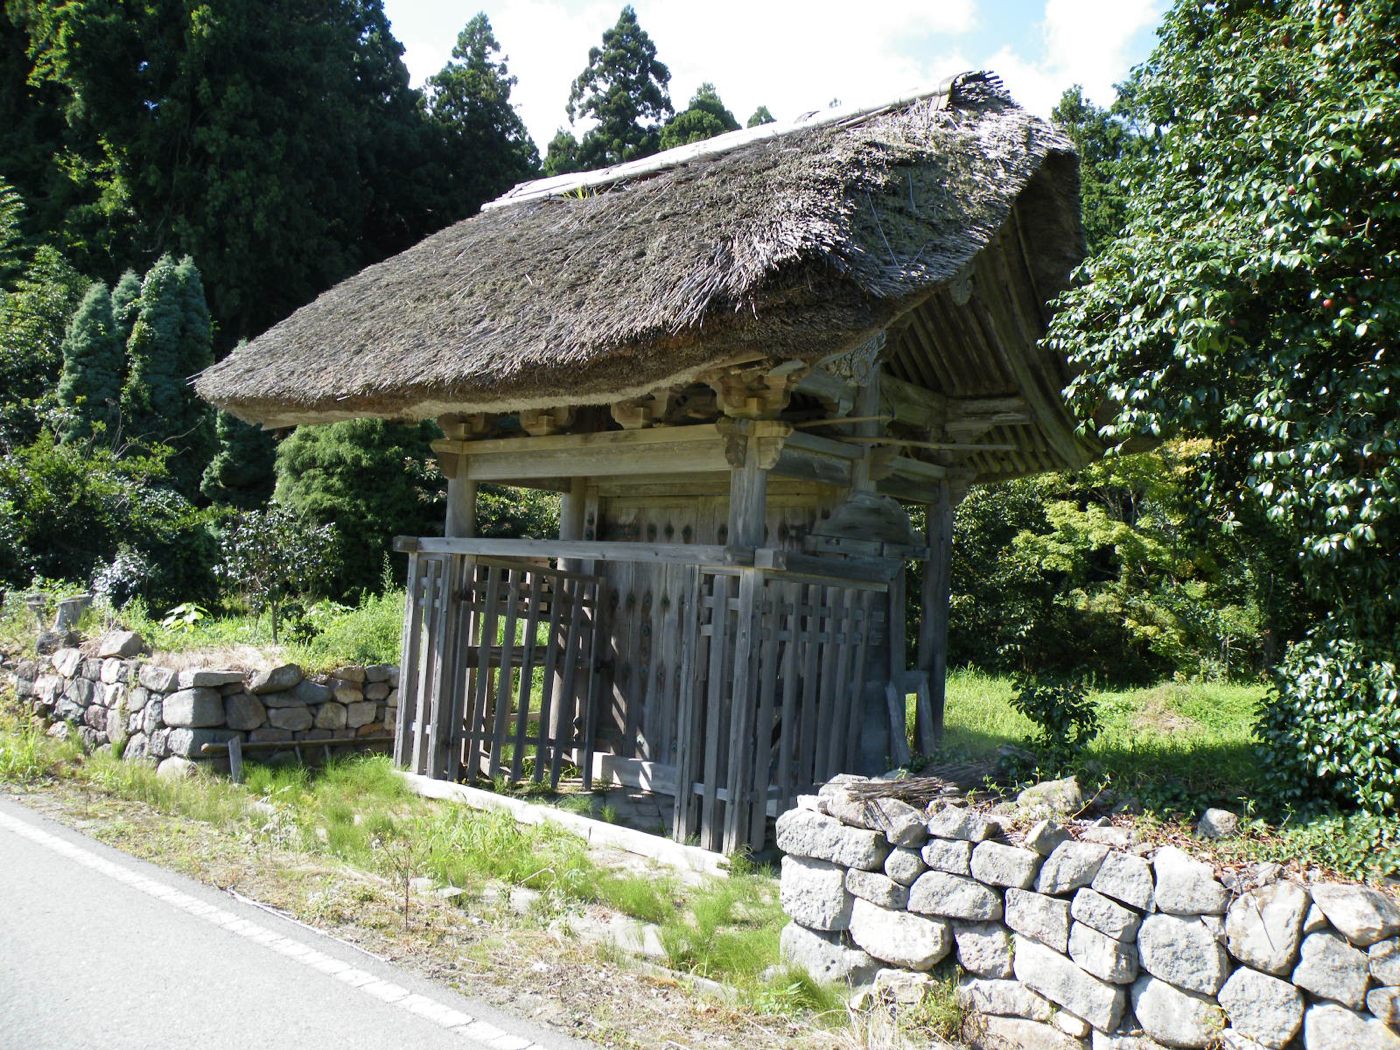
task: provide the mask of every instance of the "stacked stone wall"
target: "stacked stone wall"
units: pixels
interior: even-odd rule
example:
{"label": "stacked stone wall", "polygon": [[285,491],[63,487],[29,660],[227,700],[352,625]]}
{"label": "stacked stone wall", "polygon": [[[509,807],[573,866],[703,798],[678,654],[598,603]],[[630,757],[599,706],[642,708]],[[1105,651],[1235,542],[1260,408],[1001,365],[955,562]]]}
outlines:
{"label": "stacked stone wall", "polygon": [[1400,903],[1384,890],[1331,881],[1301,882],[1285,878],[1278,865],[1260,865],[1219,878],[1211,865],[1172,845],[1141,845],[1126,827],[1063,827],[1044,819],[1026,830],[966,805],[939,801],[923,811],[894,799],[862,801],[848,791],[854,778],[842,777],[778,819],[782,905],[792,921],[782,933],[783,956],[820,979],[895,990],[897,999],[944,959],[957,960],[958,1000],[969,1016],[968,1037],[976,1047],[1000,1050],[1157,1050],[1167,1047],[1243,1050],[1400,1050]]}
{"label": "stacked stone wall", "polygon": [[[15,666],[14,680],[17,699],[54,724],[49,731],[56,736],[76,734],[90,751],[112,745],[125,759],[155,762],[169,772],[189,772],[199,763],[226,765],[226,761],[203,753],[205,744],[224,744],[235,738],[250,744],[287,744],[286,752],[329,740],[352,741],[341,748],[387,750],[383,737],[394,732],[398,698],[398,667],[391,665],[348,665],[323,675],[309,675],[293,663],[258,672],[212,668],[172,668],[121,651],[133,647],[117,638],[105,639],[89,652],[71,647]],[[268,757],[269,749],[257,748],[259,757]]]}

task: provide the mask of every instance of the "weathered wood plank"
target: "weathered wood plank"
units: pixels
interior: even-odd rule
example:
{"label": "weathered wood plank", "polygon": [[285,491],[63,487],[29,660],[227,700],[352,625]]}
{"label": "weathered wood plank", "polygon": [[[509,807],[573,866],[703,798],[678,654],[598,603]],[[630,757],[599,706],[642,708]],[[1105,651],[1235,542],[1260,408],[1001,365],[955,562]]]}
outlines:
{"label": "weathered wood plank", "polygon": [[[522,779],[527,742],[528,725],[533,689],[533,678],[537,648],[536,637],[540,609],[543,602],[542,572],[532,571],[527,573],[529,589],[528,608],[522,641],[522,656],[516,700],[517,714],[511,765],[511,779],[515,781]],[[537,767],[542,758],[537,750],[534,763]],[[503,654],[503,668],[506,661]]]}
{"label": "weathered wood plank", "polygon": [[406,582],[406,604],[400,651],[401,655],[400,702],[395,734],[393,757],[396,766],[407,767],[412,757],[411,734],[421,696],[417,689],[418,652],[421,639],[421,595],[422,577],[420,557],[415,553],[410,554]]}
{"label": "weathered wood plank", "polygon": [[753,558],[746,552],[734,554],[726,546],[706,544],[666,544],[596,541],[524,540],[518,539],[479,538],[396,537],[395,550],[431,553],[479,555],[488,558],[568,558],[630,563],[656,563],[734,565],[751,564]]}

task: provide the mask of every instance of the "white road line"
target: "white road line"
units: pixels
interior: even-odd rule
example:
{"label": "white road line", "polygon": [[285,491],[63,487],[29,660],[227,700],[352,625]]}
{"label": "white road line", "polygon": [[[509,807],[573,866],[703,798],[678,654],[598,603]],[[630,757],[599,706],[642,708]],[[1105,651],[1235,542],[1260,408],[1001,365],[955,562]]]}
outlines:
{"label": "white road line", "polygon": [[376,1000],[392,1005],[497,1050],[547,1050],[541,1045],[471,1017],[451,1007],[352,966],[250,920],[198,900],[174,888],[0,811],[0,826],[20,836],[183,911],[211,925],[223,928],[320,973],[330,975]]}

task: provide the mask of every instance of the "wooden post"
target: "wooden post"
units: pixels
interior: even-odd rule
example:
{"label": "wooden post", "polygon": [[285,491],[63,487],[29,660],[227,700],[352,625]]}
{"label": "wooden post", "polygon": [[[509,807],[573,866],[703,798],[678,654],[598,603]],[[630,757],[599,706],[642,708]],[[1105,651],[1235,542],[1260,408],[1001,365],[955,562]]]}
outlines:
{"label": "wooden post", "polygon": [[926,541],[932,552],[926,567],[921,594],[922,613],[918,645],[918,668],[927,675],[931,711],[917,711],[916,734],[920,750],[926,755],[931,754],[942,740],[947,664],[947,644],[955,499],[947,481],[939,481],[937,485],[937,497],[927,508]]}
{"label": "wooden post", "polygon": [[[463,744],[467,674],[462,657],[470,634],[469,610],[463,606],[462,592],[475,581],[475,558],[444,558],[443,635],[437,654],[439,667],[431,679],[434,692],[429,710],[433,713],[433,757],[428,776],[446,776],[454,780],[461,774],[461,751]],[[444,535],[450,538],[471,538],[475,536],[478,483],[467,478],[468,459],[465,455],[456,454],[441,457],[448,478]]]}
{"label": "wooden post", "polygon": [[446,515],[444,535],[453,538],[468,538],[476,536],[476,507],[478,483],[467,479],[467,456],[453,455],[451,464],[452,470],[448,474]]}

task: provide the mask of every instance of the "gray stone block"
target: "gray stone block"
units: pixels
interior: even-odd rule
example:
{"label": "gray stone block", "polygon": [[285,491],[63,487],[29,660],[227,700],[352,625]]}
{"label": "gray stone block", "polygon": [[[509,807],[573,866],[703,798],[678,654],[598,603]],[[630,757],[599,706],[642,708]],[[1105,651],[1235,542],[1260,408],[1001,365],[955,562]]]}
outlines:
{"label": "gray stone block", "polygon": [[860,869],[849,869],[846,874],[846,889],[855,896],[883,908],[903,911],[907,907],[909,891],[907,886],[901,885],[882,873],[865,871]]}
{"label": "gray stone block", "polygon": [[391,671],[397,670],[391,665],[370,665],[365,668],[365,681],[371,683],[388,683]]}
{"label": "gray stone block", "polygon": [[139,684],[153,692],[164,693],[172,691],[176,688],[179,673],[169,668],[160,667],[152,664],[143,664],[138,673]]}
{"label": "gray stone block", "polygon": [[1312,899],[1331,923],[1352,943],[1362,948],[1400,934],[1400,905],[1388,892],[1363,886],[1335,883],[1316,883],[1311,886]]}
{"label": "gray stone block", "polygon": [[971,860],[971,875],[982,883],[994,886],[1027,889],[1034,883],[1042,858],[1036,852],[989,841],[976,845]]}
{"label": "gray stone block", "polygon": [[1134,946],[1110,937],[1091,927],[1077,922],[1072,925],[1069,940],[1069,954],[1072,960],[1088,973],[1112,984],[1128,984],[1133,982],[1139,974],[1138,952]]}
{"label": "gray stone block", "polygon": [[267,670],[252,672],[248,682],[248,691],[256,695],[286,691],[295,687],[304,677],[303,671],[297,664],[285,664]]}
{"label": "gray stone block", "polygon": [[157,767],[157,776],[162,779],[187,779],[196,775],[199,768],[198,764],[186,758],[179,756],[170,756],[161,761]]}
{"label": "gray stone block", "polygon": [[346,728],[357,729],[362,726],[367,725],[375,721],[378,714],[378,705],[370,700],[364,702],[347,705]]}
{"label": "gray stone block", "polygon": [[1107,847],[1098,844],[1069,841],[1061,844],[1045,859],[1036,883],[1036,890],[1043,894],[1057,894],[1068,893],[1090,884],[1096,875],[1109,851]]}
{"label": "gray stone block", "polygon": [[980,1032],[973,1043],[977,1050],[1084,1050],[1084,1042],[1066,1034],[1047,1024],[1022,1018],[991,1016],[980,1018]]}
{"label": "gray stone block", "polygon": [[991,838],[997,828],[980,813],[968,807],[961,807],[944,803],[941,808],[931,813],[927,820],[927,826],[930,833],[937,837],[978,842]]}
{"label": "gray stone block", "polygon": [[1069,959],[1034,940],[1018,936],[1015,940],[1013,967],[1016,978],[1032,990],[1103,1031],[1110,1031],[1116,1028],[1123,1015],[1127,996],[1125,989],[1100,980],[1087,973]]}
{"label": "gray stone block", "polygon": [[1232,836],[1238,833],[1240,820],[1238,815],[1230,811],[1217,808],[1207,808],[1197,823],[1196,831],[1202,837],[1208,839],[1218,839]]}
{"label": "gray stone block", "polygon": [[1300,950],[1301,960],[1290,977],[1294,984],[1318,996],[1333,1000],[1353,1009],[1363,1008],[1369,981],[1368,959],[1365,953],[1351,946],[1337,933],[1330,931],[1320,931],[1304,937]]}
{"label": "gray stone block", "polygon": [[818,982],[854,985],[870,982],[881,965],[865,952],[846,945],[840,935],[810,930],[796,923],[790,923],[783,929],[780,939],[780,954],[785,961],[804,970]]}
{"label": "gray stone block", "polygon": [[1400,986],[1400,939],[1392,939],[1371,945],[1368,951],[1368,964],[1371,975],[1381,985]]}
{"label": "gray stone block", "polygon": [[201,748],[206,744],[221,744],[241,734],[230,730],[201,728],[181,728],[167,729],[166,745],[172,755],[189,758],[201,757]]}
{"label": "gray stone block", "polygon": [[1160,911],[1181,915],[1224,914],[1229,902],[1228,891],[1214,878],[1212,866],[1195,859],[1176,847],[1164,846],[1158,850],[1153,860],[1155,879],[1155,904]]}
{"label": "gray stone block", "polygon": [[371,682],[365,686],[363,691],[366,700],[379,701],[386,700],[391,692],[391,688],[386,681]]}
{"label": "gray stone block", "polygon": [[905,886],[911,885],[927,868],[918,850],[905,847],[901,847],[892,850],[885,860],[884,868],[886,875],[894,881]]}
{"label": "gray stone block", "polygon": [[1400,1032],[1400,987],[1381,987],[1370,990],[1366,998],[1366,1006],[1370,1013],[1392,1028]]}
{"label": "gray stone block", "polygon": [[845,885],[846,872],[843,868],[825,861],[790,855],[784,857],[781,864],[780,902],[785,913],[802,925],[812,929],[827,931],[844,930],[849,926],[853,900]]}
{"label": "gray stone block", "polygon": [[850,916],[850,935],[855,944],[875,958],[908,969],[919,971],[929,970],[949,953],[952,943],[948,923],[923,918],[907,912],[884,909],[858,897],[854,902]]}
{"label": "gray stone block", "polygon": [[1286,975],[1294,966],[1303,934],[1303,925],[1310,903],[1310,897],[1306,888],[1294,882],[1280,881],[1246,893],[1231,904],[1225,917],[1229,952],[1249,967],[1278,976]]}
{"label": "gray stone block", "polygon": [[347,709],[344,704],[330,700],[316,708],[314,725],[317,729],[336,730],[345,729],[347,722]]}
{"label": "gray stone block", "polygon": [[1283,1050],[1303,1025],[1304,998],[1292,984],[1243,966],[1234,972],[1219,992],[1219,1001],[1233,1029],[1273,1050]]}
{"label": "gray stone block", "polygon": [[1001,896],[974,880],[938,871],[929,871],[919,877],[910,889],[908,906],[910,911],[947,918],[967,920],[976,922],[996,920],[1002,917],[1003,910]]}
{"label": "gray stone block", "polygon": [[1038,822],[1028,830],[1023,845],[1042,856],[1048,856],[1061,844],[1071,839],[1070,833],[1055,821],[1046,819]]}
{"label": "gray stone block", "polygon": [[1055,1011],[1049,1002],[1015,980],[993,980],[974,978],[964,978],[958,984],[956,994],[957,1003],[964,1011],[994,1016],[1014,1016],[1048,1023]]}
{"label": "gray stone block", "polygon": [[880,870],[891,848],[882,835],[871,831],[847,827],[827,815],[803,809],[791,809],[777,819],[777,846],[783,853],[828,861],[844,867],[854,867],[866,870]]}
{"label": "gray stone block", "polygon": [[1192,1048],[1206,1048],[1219,1038],[1225,1027],[1225,1015],[1220,1006],[1208,998],[1183,991],[1164,981],[1146,974],[1133,985],[1131,994],[1133,1010],[1140,1025],[1151,1037],[1171,1047]]}
{"label": "gray stone block", "polygon": [[1067,952],[1071,921],[1071,901],[1027,891],[1010,889],[1006,892],[1006,925],[1016,932],[1031,938],[1059,952]]}
{"label": "gray stone block", "polygon": [[1159,913],[1145,917],[1138,934],[1138,947],[1142,968],[1150,974],[1178,988],[1210,996],[1217,993],[1228,975],[1229,963],[1226,953],[1213,934],[1199,919]]}
{"label": "gray stone block", "polygon": [[79,672],[83,658],[80,650],[73,648],[61,648],[53,653],[50,659],[51,665],[58,674],[65,678],[75,677]]}
{"label": "gray stone block", "polygon": [[974,924],[954,923],[953,934],[959,964],[970,974],[989,979],[1007,979],[1013,975],[1012,962],[1011,937],[1002,923],[990,922]]}
{"label": "gray stone block", "polygon": [[206,727],[224,724],[224,705],[222,695],[215,689],[204,687],[188,687],[180,690],[166,697],[163,703],[163,718],[166,724],[173,727]]}
{"label": "gray stone block", "polygon": [[1141,916],[1136,912],[1117,903],[1090,887],[1080,888],[1073,899],[1070,913],[1074,919],[1116,940],[1130,942],[1135,940],[1141,921]]}
{"label": "gray stone block", "polygon": [[266,720],[266,710],[256,696],[248,693],[239,693],[234,695],[224,698],[224,720],[229,729],[244,731],[255,730],[263,726]]}
{"label": "gray stone block", "polygon": [[[310,709],[304,705],[288,707],[268,707],[267,712],[267,719],[269,724],[275,728],[297,731],[309,729],[313,723],[313,717]],[[267,696],[284,695],[286,694],[267,694]]]}
{"label": "gray stone block", "polygon": [[234,683],[242,683],[244,675],[242,671],[203,669],[192,669],[179,672],[177,682],[181,690],[196,688],[215,688]]}
{"label": "gray stone block", "polygon": [[921,857],[925,865],[931,869],[957,875],[970,876],[971,872],[970,864],[973,846],[970,841],[933,838],[922,848]]}
{"label": "gray stone block", "polygon": [[1307,1050],[1400,1050],[1400,1036],[1378,1019],[1366,1017],[1333,1003],[1315,1003],[1307,1009],[1304,1022],[1304,1045]]}
{"label": "gray stone block", "polygon": [[129,631],[115,631],[105,634],[99,641],[97,647],[97,656],[104,658],[116,658],[123,659],[135,656],[146,650],[145,642],[138,633]]}

